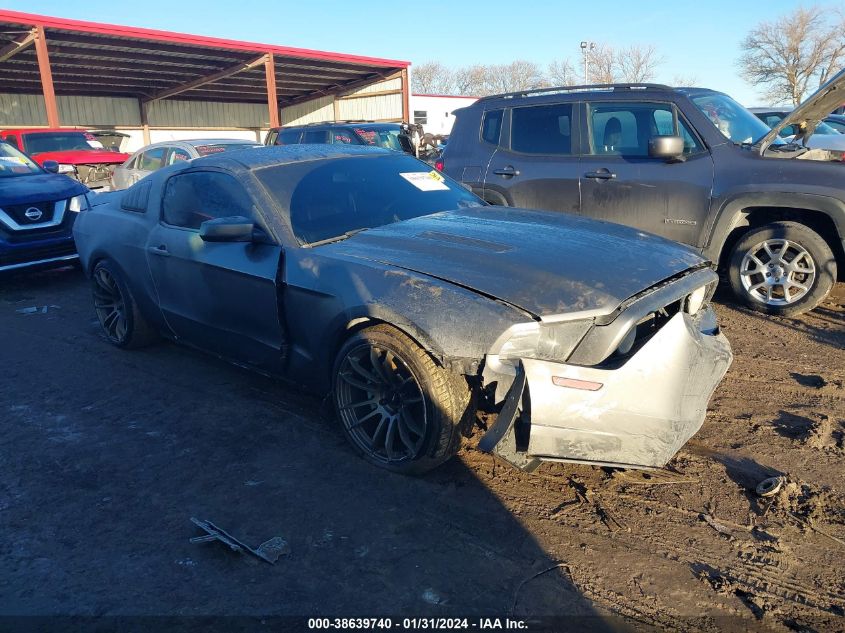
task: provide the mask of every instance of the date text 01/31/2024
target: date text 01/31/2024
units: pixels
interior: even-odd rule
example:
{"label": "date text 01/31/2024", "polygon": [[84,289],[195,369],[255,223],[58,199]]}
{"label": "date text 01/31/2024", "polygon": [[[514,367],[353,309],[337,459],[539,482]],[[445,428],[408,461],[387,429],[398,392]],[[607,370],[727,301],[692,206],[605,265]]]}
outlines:
{"label": "date text 01/31/2024", "polygon": [[406,631],[433,630],[527,630],[527,625],[525,621],[519,619],[505,618],[447,618],[422,617],[418,618],[404,618],[400,620],[394,620],[390,618],[308,618],[308,628],[312,630],[402,630]]}

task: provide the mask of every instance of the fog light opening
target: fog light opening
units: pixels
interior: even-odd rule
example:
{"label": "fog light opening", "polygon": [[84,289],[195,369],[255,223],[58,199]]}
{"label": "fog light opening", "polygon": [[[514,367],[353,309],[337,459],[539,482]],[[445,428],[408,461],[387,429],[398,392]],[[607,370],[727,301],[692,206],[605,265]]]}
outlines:
{"label": "fog light opening", "polygon": [[596,382],[558,376],[552,376],[552,382],[557,386],[588,391],[597,391],[603,387],[603,383]]}

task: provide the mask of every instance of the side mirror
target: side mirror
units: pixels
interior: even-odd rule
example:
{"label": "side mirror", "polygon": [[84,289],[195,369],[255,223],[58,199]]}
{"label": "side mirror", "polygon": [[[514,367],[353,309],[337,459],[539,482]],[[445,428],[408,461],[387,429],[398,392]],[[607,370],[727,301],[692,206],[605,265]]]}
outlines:
{"label": "side mirror", "polygon": [[232,216],[205,221],[200,226],[199,236],[205,241],[210,242],[249,242],[253,241],[254,225],[253,221],[243,216]]}
{"label": "side mirror", "polygon": [[44,170],[50,173],[57,174],[59,171],[59,163],[54,160],[45,160],[42,165]]}
{"label": "side mirror", "polygon": [[663,136],[654,136],[649,141],[649,156],[653,158],[674,159],[678,159],[683,156],[684,148],[684,139],[680,136],[676,136],[667,135]]}

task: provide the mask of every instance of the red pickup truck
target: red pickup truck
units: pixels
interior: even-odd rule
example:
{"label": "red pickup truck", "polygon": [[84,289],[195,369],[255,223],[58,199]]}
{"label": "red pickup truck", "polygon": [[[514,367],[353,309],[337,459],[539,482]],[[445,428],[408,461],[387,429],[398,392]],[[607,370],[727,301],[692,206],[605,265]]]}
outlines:
{"label": "red pickup truck", "polygon": [[59,163],[59,172],[77,180],[91,189],[107,189],[111,187],[111,177],[115,167],[129,158],[129,154],[107,150],[92,133],[79,129],[65,129],[33,128],[35,129],[0,130],[0,139],[10,144],[29,155],[40,165],[50,159]]}

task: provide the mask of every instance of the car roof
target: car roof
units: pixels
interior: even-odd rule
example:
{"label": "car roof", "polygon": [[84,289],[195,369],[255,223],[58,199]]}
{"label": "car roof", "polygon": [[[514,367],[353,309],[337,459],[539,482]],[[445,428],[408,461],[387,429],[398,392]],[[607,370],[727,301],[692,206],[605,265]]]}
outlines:
{"label": "car roof", "polygon": [[318,127],[328,126],[333,127],[358,127],[365,126],[369,128],[382,129],[391,129],[397,127],[401,127],[402,124],[398,122],[378,122],[362,120],[345,120],[343,121],[327,121],[311,123],[299,125],[284,126],[271,129],[281,132],[292,130],[312,129]]}
{"label": "car roof", "polygon": [[215,144],[216,145],[239,144],[247,144],[262,145],[258,141],[245,139],[219,138],[212,139],[188,139],[176,141],[171,141],[168,143],[181,142],[195,147],[199,146]]}
{"label": "car roof", "polygon": [[501,102],[496,105],[505,105],[510,102],[523,100],[552,101],[565,97],[569,100],[575,100],[586,97],[594,97],[598,95],[617,95],[621,94],[648,97],[665,96],[675,94],[682,94],[688,96],[694,96],[706,94],[723,94],[710,89],[693,87],[674,87],[662,84],[644,83],[620,83],[618,84],[604,84],[543,88],[493,95],[481,98],[465,108],[470,109],[476,107],[489,107],[492,102]]}
{"label": "car roof", "polygon": [[263,146],[214,154],[191,161],[192,166],[223,167],[230,166],[233,161],[250,170],[305,161],[361,156],[396,156],[401,154],[394,151],[378,147],[353,145],[305,144],[278,146]]}

